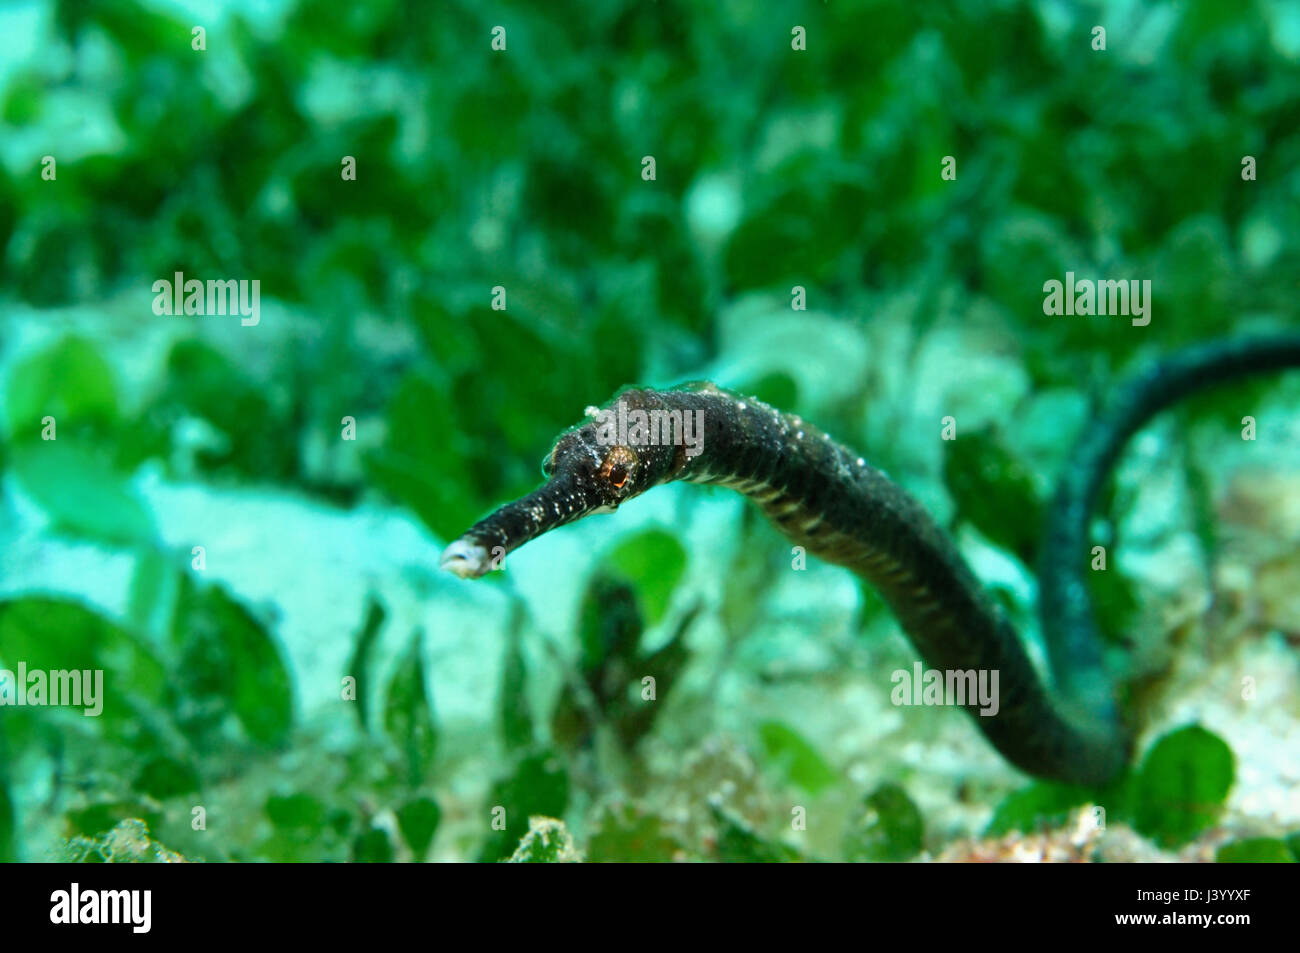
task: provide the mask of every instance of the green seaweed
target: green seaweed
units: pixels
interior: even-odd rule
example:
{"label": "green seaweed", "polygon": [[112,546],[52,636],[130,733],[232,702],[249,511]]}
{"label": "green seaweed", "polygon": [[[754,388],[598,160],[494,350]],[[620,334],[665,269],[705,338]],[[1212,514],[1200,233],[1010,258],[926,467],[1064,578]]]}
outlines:
{"label": "green seaweed", "polygon": [[[962,433],[958,439],[945,442],[944,479],[955,500],[959,513],[992,541],[1014,553],[1030,565],[1034,565],[1043,526],[1043,507],[1031,471],[992,431]],[[1008,513],[1019,514],[1015,520],[1006,519]]]}
{"label": "green seaweed", "polygon": [[607,805],[599,815],[586,847],[587,860],[591,862],[668,862],[677,860],[685,856],[685,848],[681,841],[668,832],[662,818],[651,812],[626,803],[619,805]]}
{"label": "green seaweed", "polygon": [[355,695],[353,699],[358,720],[363,730],[368,730],[371,720],[370,701],[372,663],[376,642],[386,619],[386,612],[381,601],[372,593],[367,596],[366,616],[356,635],[354,649],[344,676],[354,679]]}
{"label": "green seaweed", "polygon": [[1146,754],[1136,776],[1136,804],[1134,825],[1139,832],[1165,846],[1178,846],[1189,841],[1216,821],[1234,781],[1234,756],[1227,744],[1216,735],[1197,725],[1189,725],[1162,736]]}
{"label": "green seaweed", "polygon": [[924,824],[920,811],[902,787],[889,781],[880,785],[863,799],[861,810],[852,820],[843,837],[842,846],[844,858],[850,861],[904,862],[915,858],[923,848]]}
{"label": "green seaweed", "polygon": [[551,750],[542,749],[525,755],[519,759],[510,775],[494,784],[489,794],[483,822],[491,828],[479,855],[479,861],[495,861],[507,859],[528,831],[529,818],[533,816],[562,817],[569,802],[570,784],[568,772],[558,754]]}
{"label": "green seaweed", "polygon": [[408,647],[390,681],[385,699],[384,716],[384,730],[401,753],[406,769],[407,783],[412,787],[418,787],[429,780],[437,752],[438,742],[438,729],[427,687],[423,657],[423,631],[417,629],[410,641]]}
{"label": "green seaweed", "polygon": [[839,782],[839,775],[804,737],[788,725],[774,721],[760,723],[758,730],[767,762],[789,783],[814,796]]}
{"label": "green seaweed", "polygon": [[1097,793],[1083,787],[1052,782],[1036,782],[1007,796],[999,803],[985,831],[985,836],[1000,837],[1012,831],[1030,831],[1058,827],[1065,822],[1071,810],[1092,801]]}
{"label": "green seaweed", "polygon": [[775,863],[800,862],[806,859],[797,849],[783,843],[760,836],[742,819],[732,811],[711,803],[710,808],[717,830],[714,848],[717,860],[724,863]]}
{"label": "green seaweed", "polygon": [[17,827],[14,802],[10,793],[7,772],[0,772],[0,863],[15,863],[19,858],[18,854]]}
{"label": "green seaweed", "polygon": [[162,800],[188,793],[200,791],[201,781],[197,770],[192,763],[165,756],[157,756],[145,763],[133,783],[134,789],[157,800]]}
{"label": "green seaweed", "polygon": [[80,336],[69,335],[30,355],[10,371],[5,388],[5,408],[12,438],[20,440],[39,439],[46,416],[54,418],[61,436],[75,435],[79,432],[104,433],[117,424],[119,417],[117,390],[111,368],[94,343]]}
{"label": "green seaweed", "polygon": [[1107,822],[1130,822],[1139,833],[1165,848],[1176,848],[1192,840],[1218,819],[1234,780],[1234,756],[1225,741],[1195,723],[1169,732],[1155,740],[1137,768],[1103,790],[1039,781],[1006,797],[998,806],[985,834],[997,837],[1014,830],[1029,831],[1061,826],[1073,808],[1092,803],[1105,809]]}
{"label": "green seaweed", "polygon": [[603,562],[626,577],[636,590],[647,624],[651,627],[661,621],[668,609],[672,595],[686,571],[686,553],[681,543],[669,532],[662,530],[648,530],[620,541],[609,553]]}
{"label": "green seaweed", "polygon": [[1219,863],[1296,863],[1297,861],[1285,841],[1276,838],[1258,837],[1239,840],[1221,846],[1216,853],[1215,860]]}
{"label": "green seaweed", "polygon": [[572,837],[563,821],[544,817],[530,817],[528,831],[521,839],[519,845],[509,859],[508,863],[563,863],[580,862],[581,858],[577,852]]}
{"label": "green seaweed", "polygon": [[[186,579],[176,611],[173,638],[179,644],[182,660],[180,667],[186,690],[198,696],[213,696],[237,719],[247,737],[258,745],[273,748],[287,744],[294,722],[294,695],[291,678],[281,651],[269,629],[251,611],[219,586],[195,584]],[[192,732],[212,731],[217,727],[217,718],[204,718],[184,726]]]}
{"label": "green seaweed", "polygon": [[499,708],[502,740],[507,751],[515,752],[526,749],[534,743],[535,730],[528,689],[528,669],[522,643],[522,634],[519,623],[510,627],[507,635],[504,660],[501,669],[501,683],[499,693]]}
{"label": "green seaweed", "polygon": [[696,606],[679,619],[669,640],[652,653],[640,648],[645,626],[635,589],[619,576],[600,571],[592,577],[585,592],[580,612],[578,640],[581,648],[578,676],[582,684],[565,683],[551,716],[552,735],[570,749],[591,746],[597,726],[608,725],[625,750],[631,751],[651,730],[689,657],[683,638],[699,612]]}
{"label": "green seaweed", "polygon": [[425,859],[441,820],[441,810],[436,801],[429,797],[415,797],[403,803],[396,813],[401,834],[418,862]]}
{"label": "green seaweed", "polygon": [[389,863],[394,860],[396,852],[388,831],[379,827],[371,827],[356,835],[352,843],[351,861],[357,863]]}

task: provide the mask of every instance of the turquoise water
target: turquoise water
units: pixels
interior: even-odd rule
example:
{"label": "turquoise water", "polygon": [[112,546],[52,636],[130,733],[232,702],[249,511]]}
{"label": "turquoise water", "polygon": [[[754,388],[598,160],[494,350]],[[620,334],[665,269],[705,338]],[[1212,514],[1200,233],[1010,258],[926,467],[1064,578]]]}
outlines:
{"label": "turquoise water", "polygon": [[[1012,856],[1213,859],[1220,849],[1286,853],[1300,829],[1297,658],[1300,629],[1300,375],[1280,375],[1206,393],[1144,429],[1121,462],[1094,531],[1109,560],[1093,578],[1100,619],[1143,729],[1132,775],[1106,792],[1038,786],[1003,761],[953,706],[895,704],[892,675],[917,661],[882,602],[846,571],[796,554],[737,494],[678,484],[536,540],[479,583],[438,571],[441,548],[497,505],[533,489],[553,437],[623,387],[709,379],[802,415],[889,473],[937,516],[1040,658],[1034,556],[1053,481],[1111,382],[1137,363],[1214,336],[1296,328],[1295,281],[1300,254],[1300,19],[1289,4],[739,3],[448,3],[434,17],[416,3],[34,3],[0,10],[0,486],[0,663],[15,691],[0,711],[0,858],[172,856],[208,860],[499,860],[516,852],[533,816],[562,820],[528,842],[563,842],[585,859],[962,859]],[[19,667],[101,674],[95,704],[17,704]]]}

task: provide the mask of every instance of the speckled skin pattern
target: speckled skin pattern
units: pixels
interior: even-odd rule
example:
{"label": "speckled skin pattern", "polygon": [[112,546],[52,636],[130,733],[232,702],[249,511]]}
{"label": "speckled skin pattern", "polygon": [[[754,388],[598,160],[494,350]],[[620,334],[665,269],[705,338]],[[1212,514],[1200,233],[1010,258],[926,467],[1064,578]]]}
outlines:
{"label": "speckled skin pattern", "polygon": [[1087,586],[1090,516],[1099,488],[1127,439],[1157,411],[1195,389],[1250,373],[1300,365],[1300,334],[1204,344],[1143,371],[1121,386],[1083,437],[1057,489],[1042,555],[1040,612],[1056,688],[1052,694],[1040,679],[1015,632],[942,530],[917,501],[876,468],[798,417],[703,382],[669,390],[629,389],[618,394],[606,407],[703,413],[701,452],[691,457],[681,444],[619,445],[604,439],[594,418],[561,434],[543,464],[548,480],[539,490],[490,514],[448,547],[442,565],[461,576],[479,576],[498,565],[500,557],[540,534],[594,512],[607,512],[654,486],[675,480],[728,486],[750,497],[788,538],[815,556],[851,569],[880,592],[929,669],[998,671],[1001,685],[998,714],[981,717],[977,701],[967,706],[980,730],[1006,759],[1029,774],[1070,783],[1101,785],[1116,777],[1129,758],[1130,734],[1122,722],[1113,681],[1105,667]]}

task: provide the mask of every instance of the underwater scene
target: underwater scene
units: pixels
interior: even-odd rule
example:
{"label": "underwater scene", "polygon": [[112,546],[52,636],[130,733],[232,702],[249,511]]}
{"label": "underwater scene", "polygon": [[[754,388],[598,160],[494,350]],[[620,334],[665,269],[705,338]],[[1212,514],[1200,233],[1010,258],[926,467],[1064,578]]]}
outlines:
{"label": "underwater scene", "polygon": [[668,0],[17,0],[0,5],[0,860],[27,862],[1295,862],[1300,855],[1300,5],[1288,1]]}

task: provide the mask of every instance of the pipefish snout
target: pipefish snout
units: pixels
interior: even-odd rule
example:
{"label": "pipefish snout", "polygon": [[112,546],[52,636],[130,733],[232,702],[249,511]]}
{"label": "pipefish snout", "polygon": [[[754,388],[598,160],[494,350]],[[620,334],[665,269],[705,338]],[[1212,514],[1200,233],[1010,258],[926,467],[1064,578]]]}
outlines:
{"label": "pipefish snout", "polygon": [[543,533],[591,514],[614,511],[622,502],[673,480],[727,486],[749,497],[787,537],[820,558],[849,568],[877,589],[926,663],[931,669],[999,672],[1001,697],[996,715],[981,717],[977,700],[966,706],[981,731],[1007,760],[1031,775],[1072,783],[1103,785],[1123,770],[1130,753],[1131,733],[1121,714],[1114,678],[1105,665],[1087,581],[1090,517],[1102,483],[1131,435],[1157,412],[1193,391],[1246,375],[1300,365],[1300,333],[1210,342],[1174,354],[1121,382],[1079,439],[1053,497],[1041,552],[1039,611],[1054,684],[1050,690],[1033,667],[1019,638],[941,527],[912,496],[861,457],[794,415],[704,382],[670,390],[628,389],[558,438],[542,466],[548,479],[538,490],[491,513],[446,548],[441,566],[463,577],[478,577],[499,566],[504,555]]}
{"label": "pipefish snout", "polygon": [[621,392],[606,410],[588,408],[589,420],[562,433],[542,462],[547,481],[538,490],[493,512],[448,546],[442,555],[441,567],[463,578],[477,578],[500,566],[506,554],[545,532],[592,514],[614,512],[620,504],[673,477],[686,457],[684,445],[667,442],[618,439],[620,414],[624,422],[630,412],[635,421],[654,412],[656,419],[674,409],[676,392],[634,389]]}

